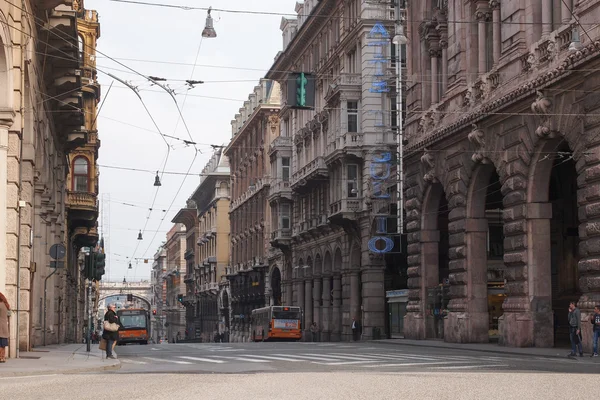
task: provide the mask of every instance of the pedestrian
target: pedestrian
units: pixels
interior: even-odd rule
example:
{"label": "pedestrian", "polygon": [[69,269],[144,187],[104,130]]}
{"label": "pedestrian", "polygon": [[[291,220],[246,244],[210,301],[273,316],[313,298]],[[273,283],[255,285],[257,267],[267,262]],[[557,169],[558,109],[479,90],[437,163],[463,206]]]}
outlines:
{"label": "pedestrian", "polygon": [[317,324],[313,321],[310,327],[310,329],[312,336],[312,342],[317,342],[318,328]]}
{"label": "pedestrian", "polygon": [[594,313],[590,317],[590,321],[593,326],[593,349],[591,357],[598,357],[598,342],[600,338],[600,305],[596,305],[594,309]]}
{"label": "pedestrian", "polygon": [[581,340],[581,315],[580,310],[576,307],[576,303],[572,301],[569,306],[568,320],[569,324],[571,347],[572,345],[572,350],[569,356],[576,356],[578,349],[579,351],[579,356],[583,358],[583,350]]}
{"label": "pedestrian", "polygon": [[105,314],[104,318],[102,339],[106,340],[106,358],[114,359],[117,358],[113,355],[113,351],[119,336],[118,335],[119,330],[122,326],[120,321],[115,311],[117,305],[113,303],[108,306],[108,310]]}
{"label": "pedestrian", "polygon": [[8,323],[8,319],[10,312],[10,307],[8,302],[5,296],[0,292],[0,363],[6,363],[6,347],[8,347],[9,329]]}
{"label": "pedestrian", "polygon": [[351,324],[353,340],[356,341],[358,341],[360,336],[360,324],[354,317],[352,320],[352,326]]}

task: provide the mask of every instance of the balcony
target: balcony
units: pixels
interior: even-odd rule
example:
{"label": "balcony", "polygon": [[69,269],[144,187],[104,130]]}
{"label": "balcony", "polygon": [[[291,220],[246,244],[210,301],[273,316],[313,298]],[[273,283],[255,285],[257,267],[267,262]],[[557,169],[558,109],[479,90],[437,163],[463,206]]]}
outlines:
{"label": "balcony", "polygon": [[354,158],[362,158],[363,134],[358,132],[348,132],[346,128],[337,127],[332,133],[327,144],[327,152],[326,163],[330,164],[344,157],[350,156]]}
{"label": "balcony", "polygon": [[332,222],[343,220],[357,220],[359,214],[362,210],[362,198],[345,198],[332,203],[331,203],[330,207],[330,211],[329,218]]}
{"label": "balcony", "polygon": [[328,177],[329,174],[327,166],[323,157],[319,156],[297,171],[292,175],[291,188],[295,191],[302,191],[308,188],[310,180],[322,180]]}
{"label": "balcony", "polygon": [[272,247],[278,248],[282,250],[288,249],[291,243],[292,232],[291,229],[276,229],[271,234],[271,239],[270,243]]}
{"label": "balcony", "polygon": [[186,274],[184,277],[184,283],[189,284],[190,284],[194,282],[194,276],[190,274]]}
{"label": "balcony", "polygon": [[95,227],[98,216],[98,208],[97,193],[85,192],[67,191],[67,198],[66,207],[68,211],[68,220],[69,226],[73,229],[77,227],[83,227],[88,228]]}
{"label": "balcony", "polygon": [[292,192],[290,182],[289,180],[278,179],[272,183],[269,192],[268,201],[270,202],[284,198],[292,201]]}
{"label": "balcony", "polygon": [[340,74],[334,79],[333,83],[329,85],[329,89],[326,94],[325,99],[326,102],[329,103],[343,92],[346,93],[351,93],[355,94],[356,98],[361,98],[362,86],[362,76],[359,74]]}
{"label": "balcony", "polygon": [[270,176],[267,175],[262,178],[257,179],[252,186],[251,186],[239,197],[233,201],[231,203],[230,207],[230,211],[232,211],[239,207],[242,204],[259,192],[265,187],[270,187]]}
{"label": "balcony", "polygon": [[273,140],[270,145],[269,150],[269,156],[271,156],[279,151],[291,151],[293,143],[292,142],[292,138],[290,137],[279,136]]}

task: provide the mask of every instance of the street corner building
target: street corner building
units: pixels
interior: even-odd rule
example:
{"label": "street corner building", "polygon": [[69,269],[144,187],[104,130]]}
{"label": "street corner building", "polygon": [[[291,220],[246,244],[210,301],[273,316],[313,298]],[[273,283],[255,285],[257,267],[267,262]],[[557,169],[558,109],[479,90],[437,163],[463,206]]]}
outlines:
{"label": "street corner building", "polygon": [[5,293],[14,312],[10,318],[10,357],[15,357],[18,350],[27,351],[32,347],[47,344],[81,341],[84,298],[84,281],[80,273],[79,249],[83,246],[94,246],[98,240],[96,222],[98,215],[96,161],[99,145],[95,118],[100,92],[95,69],[95,47],[99,32],[98,15],[93,11],[85,10],[82,1],[56,0],[27,0],[23,2],[1,2],[0,7],[0,290]]}
{"label": "street corner building", "polygon": [[279,52],[266,78],[278,83],[281,88],[281,106],[275,120],[279,127],[267,150],[270,162],[268,200],[272,218],[266,220],[271,232],[270,283],[281,281],[281,296],[274,297],[275,302],[302,307],[305,338],[309,337],[310,323],[316,322],[320,341],[352,340],[353,319],[359,325],[362,339],[377,339],[390,329],[385,290],[402,289],[402,279],[397,216],[396,140],[397,114],[396,65],[400,52],[392,41],[396,11],[392,3],[324,0],[297,3],[298,18],[282,18],[283,51]]}
{"label": "street corner building", "polygon": [[[600,301],[600,180],[600,158],[597,91],[600,84],[600,29],[597,25],[599,1],[442,1],[406,2],[407,50],[405,156],[409,302],[404,323],[404,336],[412,339],[441,338],[449,342],[486,342],[494,340],[509,347],[550,347],[568,343],[568,302],[577,301],[584,320]],[[583,324],[583,343],[591,350],[591,324]]]}

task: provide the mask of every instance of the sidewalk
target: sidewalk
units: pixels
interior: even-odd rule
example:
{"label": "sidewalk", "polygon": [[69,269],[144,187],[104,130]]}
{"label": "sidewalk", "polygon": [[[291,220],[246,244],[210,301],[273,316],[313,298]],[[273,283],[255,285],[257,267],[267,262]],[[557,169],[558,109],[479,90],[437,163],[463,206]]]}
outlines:
{"label": "sidewalk", "polygon": [[4,377],[11,376],[37,375],[54,374],[62,374],[120,369],[120,364],[119,360],[107,359],[103,358],[103,352],[98,349],[98,345],[92,345],[90,353],[86,353],[86,344],[71,344],[69,345],[56,345],[36,348],[29,352],[20,352],[20,359],[8,358],[6,363],[0,365],[0,376]]}
{"label": "sidewalk", "polygon": [[456,343],[449,343],[438,340],[420,340],[398,339],[385,339],[373,341],[375,343],[380,343],[419,347],[423,347],[469,351],[483,352],[500,354],[521,355],[544,357],[554,357],[565,358],[570,352],[570,348],[538,348],[530,347],[524,348],[506,347],[491,343],[470,344]]}

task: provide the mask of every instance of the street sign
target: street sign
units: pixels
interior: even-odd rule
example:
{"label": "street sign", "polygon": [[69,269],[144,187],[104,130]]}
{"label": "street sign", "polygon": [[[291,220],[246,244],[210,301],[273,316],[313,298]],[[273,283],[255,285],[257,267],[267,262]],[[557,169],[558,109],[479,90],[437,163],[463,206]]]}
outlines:
{"label": "street sign", "polygon": [[64,245],[59,243],[51,246],[49,252],[50,256],[54,259],[61,260],[65,257],[66,253],[66,249]]}

